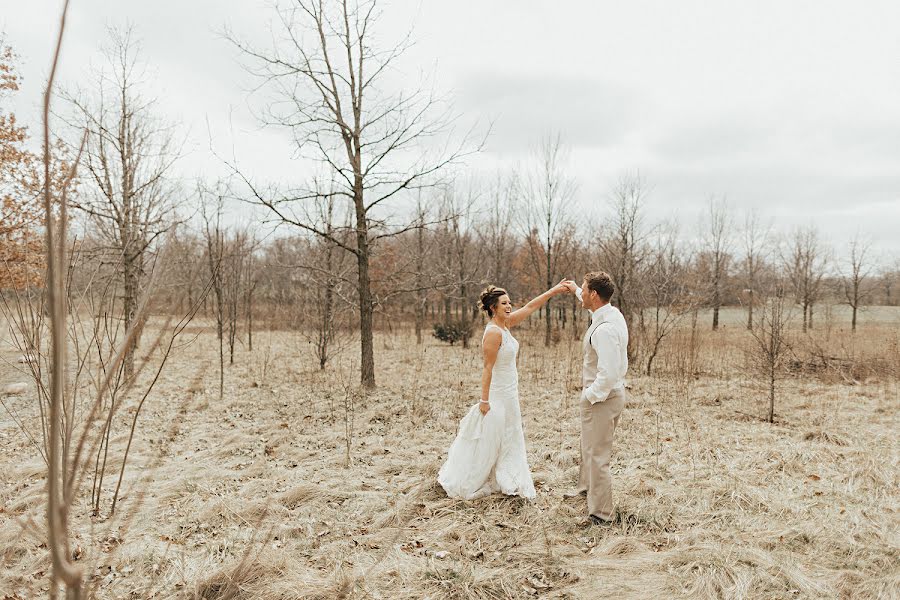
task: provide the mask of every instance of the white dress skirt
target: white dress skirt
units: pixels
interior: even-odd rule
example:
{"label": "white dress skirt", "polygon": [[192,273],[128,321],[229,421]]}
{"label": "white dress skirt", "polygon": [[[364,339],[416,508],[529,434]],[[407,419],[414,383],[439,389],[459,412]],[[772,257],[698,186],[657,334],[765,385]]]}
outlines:
{"label": "white dress skirt", "polygon": [[531,499],[535,498],[535,490],[526,454],[524,434],[519,401],[516,361],[519,344],[508,330],[489,322],[484,334],[492,327],[502,332],[502,342],[493,368],[489,397],[491,407],[486,416],[482,414],[478,403],[471,407],[460,423],[458,433],[449,449],[448,458],[439,471],[438,481],[450,498],[475,499],[499,491],[505,494]]}

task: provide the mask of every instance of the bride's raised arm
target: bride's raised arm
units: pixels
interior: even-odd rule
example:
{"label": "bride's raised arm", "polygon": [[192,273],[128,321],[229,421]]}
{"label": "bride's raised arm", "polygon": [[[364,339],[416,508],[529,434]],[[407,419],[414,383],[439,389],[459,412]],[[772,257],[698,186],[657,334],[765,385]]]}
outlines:
{"label": "bride's raised arm", "polygon": [[512,312],[507,322],[507,327],[514,327],[523,321],[534,312],[547,303],[548,300],[554,296],[567,293],[568,289],[561,281],[561,283],[546,291],[540,295],[534,298],[521,308]]}

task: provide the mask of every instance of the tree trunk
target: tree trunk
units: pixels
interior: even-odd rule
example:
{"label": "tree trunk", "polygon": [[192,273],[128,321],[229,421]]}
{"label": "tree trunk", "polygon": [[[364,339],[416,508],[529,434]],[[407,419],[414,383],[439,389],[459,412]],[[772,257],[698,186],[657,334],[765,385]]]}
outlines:
{"label": "tree trunk", "polygon": [[713,300],[712,330],[714,331],[718,330],[719,324],[719,315],[721,303],[721,293],[719,287],[719,275],[717,271],[715,275],[713,285],[714,285]]}
{"label": "tree trunk", "polygon": [[650,355],[648,359],[646,370],[646,376],[651,376],[652,368],[652,364],[657,353],[658,344],[657,346]]}
{"label": "tree trunk", "polygon": [[424,242],[424,217],[421,217],[419,223],[420,227],[416,231],[417,248],[416,257],[416,285],[417,289],[416,294],[422,295],[422,299],[416,298],[415,313],[415,327],[416,341],[417,345],[422,345],[423,341],[422,332],[425,314],[427,310],[425,293],[423,289],[422,273],[424,266],[425,243]]}
{"label": "tree trunk", "polygon": [[804,301],[802,308],[803,315],[802,322],[802,332],[805,333],[807,332],[808,324],[808,316],[809,308],[808,304]]}
{"label": "tree trunk", "polygon": [[252,293],[248,295],[247,301],[248,331],[248,348],[252,353],[253,347],[253,342],[252,344],[253,336],[253,322],[252,299]]}
{"label": "tree trunk", "polygon": [[582,338],[583,333],[580,329],[578,315],[580,309],[577,298],[573,293],[572,298],[572,320],[573,328],[572,326],[573,339],[577,340]]}
{"label": "tree trunk", "polygon": [[855,334],[857,327],[857,304],[852,305],[852,324],[851,329]]}
{"label": "tree trunk", "polygon": [[751,289],[749,293],[748,314],[747,326],[747,330],[752,330],[753,324],[753,309],[754,299],[753,290]]}
{"label": "tree trunk", "polygon": [[234,352],[237,323],[237,298],[229,302],[229,320],[228,333],[229,355],[229,364],[234,365]]}
{"label": "tree trunk", "polygon": [[[135,261],[136,257],[126,250],[123,260],[123,306],[125,335],[128,335],[132,328],[136,327],[135,318],[137,307],[137,277]],[[125,367],[125,380],[130,380],[134,373],[134,356],[137,345],[137,335],[134,335],[128,347],[123,360]]]}
{"label": "tree trunk", "polygon": [[366,388],[374,388],[376,384],[375,376],[373,332],[373,316],[374,310],[369,273],[369,244],[366,219],[362,204],[361,181],[357,205],[357,240],[358,284],[361,344],[361,385]]}
{"label": "tree trunk", "polygon": [[223,324],[220,318],[217,324],[219,347],[219,397],[220,403],[223,399],[224,377],[224,339]]}
{"label": "tree trunk", "polygon": [[[460,321],[464,326],[468,325],[468,318],[469,312],[467,309],[467,287],[465,284],[461,284],[460,288],[461,302],[461,308]],[[464,349],[469,347],[469,337],[464,335],[462,340]],[[461,273],[461,279],[465,276]]]}
{"label": "tree trunk", "polygon": [[416,341],[417,345],[422,345],[423,341],[422,331],[424,319],[424,316],[426,309],[423,302],[417,301],[415,313],[415,327]]}
{"label": "tree trunk", "polygon": [[[330,343],[332,338],[333,326],[333,290],[330,284],[326,286],[323,313],[323,318],[321,326],[319,352],[320,370],[324,370],[328,362]],[[329,262],[328,267],[330,273],[331,265],[331,250],[329,247]]]}
{"label": "tree trunk", "polygon": [[[552,340],[552,319],[551,298],[545,303],[545,339],[544,341],[545,347],[550,347]],[[547,262],[546,266],[547,270],[547,277],[546,279],[547,289],[551,288],[553,284],[552,280],[551,263],[550,244],[548,239]]]}
{"label": "tree trunk", "polygon": [[774,362],[770,364],[769,390],[769,400],[767,420],[770,424],[774,422],[775,389],[775,367]]}

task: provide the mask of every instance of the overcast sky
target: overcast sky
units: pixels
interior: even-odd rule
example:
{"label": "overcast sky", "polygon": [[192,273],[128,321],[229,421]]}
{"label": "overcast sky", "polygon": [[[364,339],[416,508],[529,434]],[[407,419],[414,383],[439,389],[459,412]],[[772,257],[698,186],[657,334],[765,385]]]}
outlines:
{"label": "overcast sky", "polygon": [[[379,39],[390,43],[412,27],[415,46],[404,58],[402,75],[412,82],[429,73],[467,120],[495,123],[484,152],[469,161],[473,169],[485,172],[523,162],[542,135],[557,130],[572,148],[570,170],[579,183],[576,211],[601,216],[608,189],[622,171],[639,169],[653,187],[648,208],[652,220],[677,216],[686,230],[694,228],[710,194],[725,195],[736,212],[755,206],[782,231],[814,222],[838,252],[857,229],[872,239],[881,254],[898,256],[900,247],[900,2],[883,0],[855,2],[777,0],[755,1],[662,0],[642,2],[518,0],[393,1],[384,1]],[[259,0],[158,0],[154,2],[72,0],[61,80],[77,82],[97,58],[106,27],[132,22],[140,39],[149,78],[161,115],[182,125],[188,140],[177,170],[187,178],[216,175],[224,170],[209,149],[209,134],[217,150],[229,155],[233,146],[243,168],[261,180],[283,181],[298,171],[287,132],[260,128],[252,112],[264,98],[247,95],[252,82],[240,67],[235,50],[219,35],[225,26],[261,47],[269,42],[270,2]],[[48,66],[59,1],[0,0],[0,31],[19,54],[25,87],[11,105],[22,121],[37,123],[40,88]]]}

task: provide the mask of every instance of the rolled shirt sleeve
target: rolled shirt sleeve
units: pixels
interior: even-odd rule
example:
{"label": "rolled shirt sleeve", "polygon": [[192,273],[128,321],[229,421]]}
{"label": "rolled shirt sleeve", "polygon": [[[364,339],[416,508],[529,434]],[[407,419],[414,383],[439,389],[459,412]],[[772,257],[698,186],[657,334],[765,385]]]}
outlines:
{"label": "rolled shirt sleeve", "polygon": [[[576,286],[575,291],[575,295],[578,301],[582,303],[583,292],[581,288],[582,287]],[[594,313],[590,309],[586,309],[590,314]]]}
{"label": "rolled shirt sleeve", "polygon": [[609,323],[601,323],[593,333],[590,342],[596,352],[598,358],[596,378],[591,385],[583,390],[582,397],[592,403],[605,401],[611,392],[620,382],[619,374],[621,370],[621,353],[620,344],[613,325]]}

